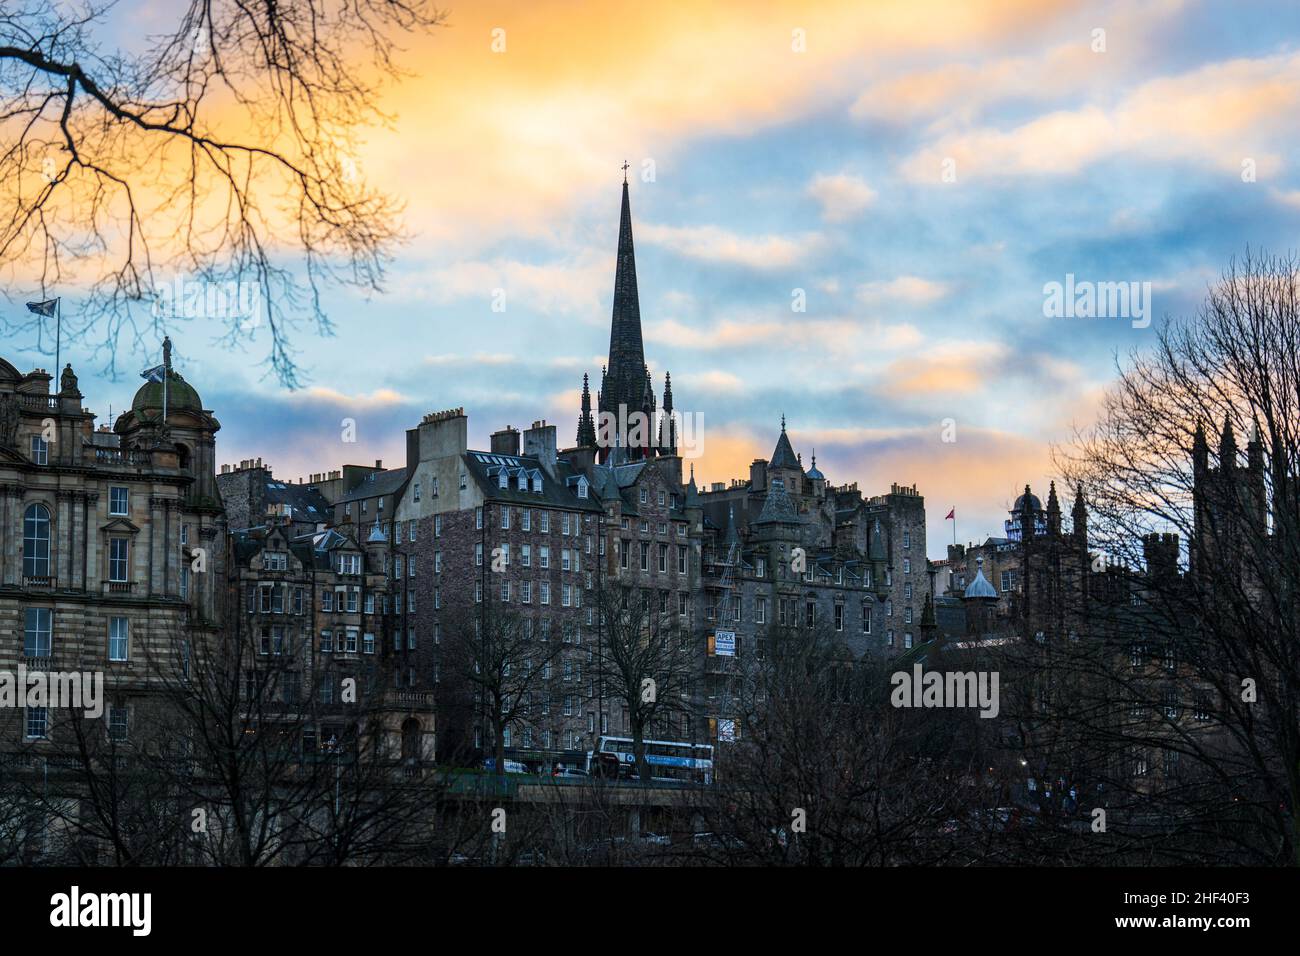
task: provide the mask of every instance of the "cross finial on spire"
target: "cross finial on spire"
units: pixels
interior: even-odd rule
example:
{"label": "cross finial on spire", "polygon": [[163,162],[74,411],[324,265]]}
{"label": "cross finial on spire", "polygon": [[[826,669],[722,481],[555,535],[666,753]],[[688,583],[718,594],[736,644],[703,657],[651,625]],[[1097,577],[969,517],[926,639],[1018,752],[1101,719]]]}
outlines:
{"label": "cross finial on spire", "polygon": [[626,160],[622,166],[624,173],[624,184],[627,184],[628,181],[627,176],[627,171],[629,168],[629,164]]}
{"label": "cross finial on spire", "polygon": [[781,429],[783,433],[786,431],[786,419],[784,414],[782,414],[781,419]]}

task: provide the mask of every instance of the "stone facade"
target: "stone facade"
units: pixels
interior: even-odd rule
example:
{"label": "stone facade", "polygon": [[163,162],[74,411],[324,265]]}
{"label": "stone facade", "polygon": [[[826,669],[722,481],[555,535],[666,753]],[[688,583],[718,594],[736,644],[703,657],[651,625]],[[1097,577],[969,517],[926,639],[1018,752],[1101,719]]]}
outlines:
{"label": "stone facade", "polygon": [[[32,670],[102,672],[108,702],[103,717],[104,734],[123,740],[132,733],[134,712],[156,677],[181,666],[189,648],[217,633],[225,522],[214,480],[214,437],[220,425],[181,376],[170,369],[168,414],[163,422],[160,383],[142,385],[130,410],[118,417],[112,430],[94,427],[95,414],[85,407],[71,365],[64,368],[56,395],[50,392],[51,376],[39,369],[24,375],[0,359],[0,635],[0,667],[13,673],[20,664]],[[0,713],[0,733],[4,750],[34,753],[70,743],[62,731],[67,714],[55,710],[22,709]]]}

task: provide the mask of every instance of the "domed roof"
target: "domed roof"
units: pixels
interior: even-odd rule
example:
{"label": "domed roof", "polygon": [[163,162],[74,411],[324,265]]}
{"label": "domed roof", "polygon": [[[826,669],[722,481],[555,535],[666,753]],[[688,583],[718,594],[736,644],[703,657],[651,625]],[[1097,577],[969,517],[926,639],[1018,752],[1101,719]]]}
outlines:
{"label": "domed roof", "polygon": [[825,476],[817,469],[815,451],[814,452],[812,458],[812,467],[807,473],[807,478],[810,480],[824,480]]}
{"label": "domed roof", "polygon": [[[173,369],[168,374],[167,400],[168,411],[179,410],[202,411],[202,401],[196,390],[184,380],[182,376]],[[163,402],[163,383],[149,381],[140,387],[132,401],[132,411],[139,412],[147,409],[161,411]]]}
{"label": "domed roof", "polygon": [[1040,499],[1031,493],[1021,495],[1016,499],[1012,510],[1016,512],[1022,511],[1025,503],[1026,495],[1028,498],[1030,510],[1035,512],[1042,510]]}
{"label": "domed roof", "polygon": [[977,559],[977,569],[976,576],[966,588],[964,594],[964,599],[998,599],[998,593],[982,573],[983,558]]}

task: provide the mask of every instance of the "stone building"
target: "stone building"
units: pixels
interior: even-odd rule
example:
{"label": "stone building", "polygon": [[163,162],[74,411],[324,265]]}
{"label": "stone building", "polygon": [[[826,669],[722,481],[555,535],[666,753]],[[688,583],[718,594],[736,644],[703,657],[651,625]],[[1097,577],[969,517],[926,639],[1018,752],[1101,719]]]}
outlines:
{"label": "stone building", "polygon": [[[71,365],[64,367],[56,394],[51,392],[51,375],[39,369],[23,374],[0,359],[0,634],[7,636],[0,650],[0,668],[103,673],[108,702],[101,721],[105,738],[122,742],[133,735],[136,710],[155,680],[182,669],[194,644],[218,634],[224,517],[215,482],[214,437],[220,426],[194,389],[169,365],[170,342],[166,343],[167,409],[164,421],[162,381],[143,384],[111,430],[95,427],[95,414],[84,405]],[[50,708],[24,708],[0,714],[4,751],[26,751],[25,759],[69,745],[66,713]]]}

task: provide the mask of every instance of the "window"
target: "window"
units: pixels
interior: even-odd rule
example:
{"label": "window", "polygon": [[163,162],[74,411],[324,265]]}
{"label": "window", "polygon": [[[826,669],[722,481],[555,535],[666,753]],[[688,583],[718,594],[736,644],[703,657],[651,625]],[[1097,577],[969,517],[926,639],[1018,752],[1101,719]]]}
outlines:
{"label": "window", "polygon": [[524,508],[526,509],[521,509],[521,529],[524,531],[530,531],[532,522],[532,509]]}
{"label": "window", "polygon": [[481,530],[483,527],[483,507],[479,507],[475,509],[475,526],[476,530]]}
{"label": "window", "polygon": [[871,634],[871,607],[865,603],[862,608],[862,633],[867,634]]}
{"label": "window", "polygon": [[646,571],[649,569],[649,543],[644,541],[640,543],[640,571]]}
{"label": "window", "polygon": [[287,553],[281,552],[264,552],[262,561],[263,569],[270,571],[283,571],[287,569]]}
{"label": "window", "polygon": [[435,574],[442,574],[442,552],[439,550],[434,552],[434,570]]}
{"label": "window", "polygon": [[110,740],[117,742],[126,741],[128,733],[128,709],[121,706],[110,706],[108,710],[108,732]]}
{"label": "window", "polygon": [[415,481],[413,487],[413,501],[418,503],[421,499],[421,482]]}
{"label": "window", "polygon": [[1009,570],[1001,572],[1000,579],[1000,587],[1001,591],[1006,592],[1010,591],[1014,585],[1014,571]]}
{"label": "window", "polygon": [[902,537],[902,545],[904,549],[910,548],[911,540],[910,531],[904,530]]}
{"label": "window", "polygon": [[910,574],[911,569],[911,565],[910,558],[903,558],[903,570],[905,574]]}
{"label": "window", "polygon": [[322,653],[332,653],[333,649],[333,633],[329,630],[322,630],[320,638],[320,649]]}
{"label": "window", "polygon": [[504,506],[501,510],[501,517],[500,526],[502,530],[509,530],[510,526],[510,508]]}
{"label": "window", "polygon": [[527,544],[521,544],[521,566],[524,568],[531,568],[531,545]]}
{"label": "window", "polygon": [[47,737],[48,731],[48,717],[46,707],[28,707],[26,711],[25,732],[27,739],[43,739]]}
{"label": "window", "polygon": [[677,545],[677,573],[682,574],[687,573],[687,550],[685,546]]}
{"label": "window", "polygon": [[442,515],[434,515],[434,537],[441,537],[442,533]]}
{"label": "window", "polygon": [[658,545],[658,558],[657,569],[659,573],[665,573],[667,569],[667,563],[668,545],[662,543]]}
{"label": "window", "polygon": [[684,617],[688,614],[688,597],[687,592],[681,591],[678,594],[678,615]]}
{"label": "window", "polygon": [[912,648],[913,644],[913,637],[912,633],[908,632],[904,634],[904,648]]}
{"label": "window", "polygon": [[49,510],[42,504],[33,504],[25,510],[24,520],[23,561],[23,574],[27,577],[48,577],[50,572],[49,563],[50,537],[51,538]]}
{"label": "window", "polygon": [[550,587],[548,582],[544,581],[539,584],[539,596],[540,604],[545,605],[549,605],[550,601]]}
{"label": "window", "polygon": [[531,581],[523,581],[521,584],[521,602],[526,604],[531,603]]}
{"label": "window", "polygon": [[809,600],[806,604],[805,623],[807,627],[811,628],[815,626],[816,616],[816,604]]}
{"label": "window", "polygon": [[549,533],[550,529],[550,514],[547,510],[540,513],[540,531],[543,533]]}
{"label": "window", "polygon": [[759,624],[765,624],[767,613],[767,599],[764,597],[757,597],[755,607],[755,621]]}
{"label": "window", "polygon": [[129,489],[125,487],[111,487],[109,497],[109,514],[113,516],[125,516],[129,514]]}
{"label": "window", "polygon": [[363,641],[363,653],[368,654],[374,654],[375,648],[375,637],[373,633],[368,632],[364,634]]}
{"label": "window", "polygon": [[40,465],[44,465],[48,464],[48,444],[41,435],[32,435],[30,445],[31,459],[34,464]]}
{"label": "window", "polygon": [[120,662],[129,660],[129,620],[125,617],[111,617],[109,623],[109,660]]}
{"label": "window", "polygon": [[417,538],[417,522],[414,518],[408,521],[408,540],[411,542],[415,542]]}
{"label": "window", "polygon": [[549,546],[539,546],[539,567],[544,570],[549,568]]}
{"label": "window", "polygon": [[128,581],[128,563],[129,543],[126,538],[110,538],[109,570],[110,572],[109,581],[120,583]]}
{"label": "window", "polygon": [[834,606],[834,622],[836,631],[843,631],[843,613],[844,609],[842,604],[836,603]]}
{"label": "window", "polygon": [[464,490],[467,486],[467,477],[465,472],[461,472],[459,475],[459,489]]}
{"label": "window", "polygon": [[29,658],[51,656],[52,617],[52,610],[48,608],[27,608],[25,614],[24,643],[24,655]]}

